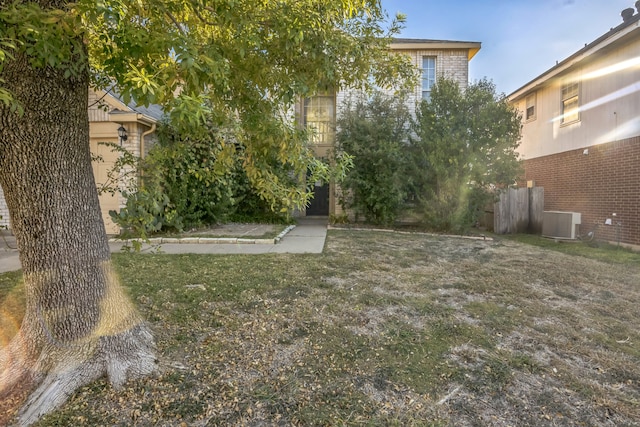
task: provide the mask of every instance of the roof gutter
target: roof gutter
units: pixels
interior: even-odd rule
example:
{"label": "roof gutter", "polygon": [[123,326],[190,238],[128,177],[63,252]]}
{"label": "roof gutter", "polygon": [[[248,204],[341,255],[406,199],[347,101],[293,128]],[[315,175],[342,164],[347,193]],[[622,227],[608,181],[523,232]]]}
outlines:
{"label": "roof gutter", "polygon": [[109,113],[109,114],[113,121],[118,122],[134,122],[143,124],[147,126],[151,126],[156,124],[157,120],[153,118],[140,113],[130,112],[113,111]]}
{"label": "roof gutter", "polygon": [[420,49],[424,50],[439,49],[464,50],[464,49],[468,50],[468,60],[471,60],[478,52],[481,48],[481,42],[467,42],[445,41],[424,41],[408,42],[402,41],[400,42],[393,42],[389,45],[392,50],[415,50]]}
{"label": "roof gutter", "polygon": [[633,17],[631,22],[626,22],[615,28],[610,31],[578,51],[563,61],[558,63],[553,67],[510,94],[507,99],[512,102],[522,97],[532,90],[543,85],[553,78],[557,76],[590,56],[640,28],[640,13]]}

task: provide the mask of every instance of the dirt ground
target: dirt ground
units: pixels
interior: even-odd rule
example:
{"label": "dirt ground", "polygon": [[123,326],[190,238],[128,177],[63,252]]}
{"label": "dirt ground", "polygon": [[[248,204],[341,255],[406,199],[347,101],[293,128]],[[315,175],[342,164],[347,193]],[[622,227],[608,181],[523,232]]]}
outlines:
{"label": "dirt ground", "polygon": [[188,230],[183,233],[185,236],[194,235],[210,235],[216,237],[221,236],[244,237],[257,237],[269,234],[275,232],[277,226],[272,224],[257,224],[229,223],[200,229],[196,229]]}

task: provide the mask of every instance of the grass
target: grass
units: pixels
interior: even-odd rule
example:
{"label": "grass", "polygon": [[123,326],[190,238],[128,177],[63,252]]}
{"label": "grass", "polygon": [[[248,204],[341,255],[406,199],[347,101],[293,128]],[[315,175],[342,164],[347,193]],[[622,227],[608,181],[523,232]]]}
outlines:
{"label": "grass", "polygon": [[537,235],[523,234],[500,236],[508,239],[567,254],[583,256],[591,259],[620,264],[632,264],[637,263],[640,258],[640,254],[632,249],[604,242],[596,242],[590,245],[579,241],[569,240],[562,240],[546,238]]}
{"label": "grass", "polygon": [[[527,241],[522,238],[484,241],[371,231],[330,230],[323,255],[260,255],[240,256],[137,254],[114,254],[123,284],[156,333],[161,371],[154,377],[130,383],[118,393],[101,381],[78,391],[61,410],[43,419],[38,426],[94,426],[339,425],[442,426],[457,425],[639,425],[640,415],[640,255],[616,249]],[[19,273],[0,275],[0,301],[20,316],[18,305],[23,300]]]}
{"label": "grass", "polygon": [[25,309],[25,296],[24,287],[20,283],[22,276],[21,272],[11,272],[0,274],[0,347],[6,345],[14,335],[18,332]]}

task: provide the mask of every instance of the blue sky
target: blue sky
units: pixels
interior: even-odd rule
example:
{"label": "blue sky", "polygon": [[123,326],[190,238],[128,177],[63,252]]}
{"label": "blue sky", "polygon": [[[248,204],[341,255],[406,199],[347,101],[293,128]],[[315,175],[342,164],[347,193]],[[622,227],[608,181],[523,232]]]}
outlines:
{"label": "blue sky", "polygon": [[469,41],[482,42],[482,48],[470,63],[470,80],[474,81],[486,76],[495,82],[498,92],[509,94],[583,47],[623,21],[619,13],[625,8],[634,7],[635,0],[417,0],[382,0],[383,7],[393,16],[397,11],[407,15],[406,26],[400,37]]}

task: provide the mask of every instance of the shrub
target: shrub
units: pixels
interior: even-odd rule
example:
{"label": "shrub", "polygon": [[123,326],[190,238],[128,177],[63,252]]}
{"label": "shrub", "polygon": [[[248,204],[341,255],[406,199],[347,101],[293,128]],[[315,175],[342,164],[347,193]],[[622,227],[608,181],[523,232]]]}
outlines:
{"label": "shrub", "polygon": [[353,156],[353,167],[346,175],[342,185],[345,194],[349,194],[349,198],[342,201],[345,207],[353,210],[357,220],[361,214],[367,222],[379,224],[392,223],[397,217],[401,209],[406,192],[406,181],[404,173],[406,146],[409,134],[410,115],[403,97],[391,97],[378,92],[367,98],[347,99],[342,106],[342,113],[338,121],[337,144],[338,150]]}
{"label": "shrub", "polygon": [[410,197],[415,201],[415,210],[424,224],[434,229],[461,232],[476,222],[487,204],[492,202],[496,190],[512,184],[521,172],[516,150],[520,140],[521,121],[517,110],[508,104],[504,96],[495,94],[495,86],[490,81],[482,80],[471,85],[464,91],[452,80],[440,79],[433,89],[430,101],[422,101],[418,108],[413,128],[415,137],[411,138],[407,167]]}

